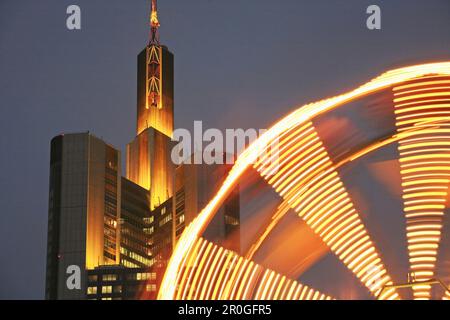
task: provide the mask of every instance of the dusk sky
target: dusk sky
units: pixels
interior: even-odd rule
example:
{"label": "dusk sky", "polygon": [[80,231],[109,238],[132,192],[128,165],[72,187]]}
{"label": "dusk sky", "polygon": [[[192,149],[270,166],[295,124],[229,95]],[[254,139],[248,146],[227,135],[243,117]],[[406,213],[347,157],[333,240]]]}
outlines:
{"label": "dusk sky", "polygon": [[[160,0],[158,4],[161,42],[169,47],[175,56],[175,127],[191,128],[194,120],[202,120],[204,128],[266,128],[298,106],[352,89],[389,69],[406,65],[450,59],[450,2],[446,0],[392,0],[386,1],[344,0],[271,0]],[[136,56],[147,44],[150,0],[0,0],[0,102],[2,113],[0,120],[0,167],[2,171],[0,178],[0,299],[10,298],[44,299],[48,198],[50,139],[59,133],[89,131],[123,151],[135,135],[136,103]],[[66,7],[71,4],[80,5],[82,15],[82,30],[70,31],[66,28]],[[366,7],[377,3],[382,9],[382,29],[370,31],[366,27]]]}

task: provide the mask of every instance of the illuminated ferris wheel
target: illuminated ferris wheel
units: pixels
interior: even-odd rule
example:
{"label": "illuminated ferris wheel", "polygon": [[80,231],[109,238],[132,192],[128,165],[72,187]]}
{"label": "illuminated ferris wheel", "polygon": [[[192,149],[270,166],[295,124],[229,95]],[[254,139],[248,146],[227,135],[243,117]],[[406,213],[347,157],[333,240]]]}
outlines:
{"label": "illuminated ferris wheel", "polygon": [[[446,230],[450,223],[447,212],[450,175],[450,61],[408,67],[389,71],[352,91],[300,107],[277,123],[241,154],[217,194],[183,233],[170,260],[159,294],[159,299],[331,299],[366,298],[389,299],[449,299],[450,294],[446,286],[450,279],[450,239]],[[242,252],[237,253],[205,237],[203,233],[234,186],[242,180],[249,170],[255,172],[278,199],[275,206],[265,206],[264,218]],[[343,275],[333,284],[319,279],[335,274],[338,269]],[[288,252],[284,257],[266,258],[278,248]],[[383,152],[391,152],[391,156],[380,161],[374,161]],[[353,286],[364,294],[351,295]],[[275,233],[278,240],[267,245]]]}

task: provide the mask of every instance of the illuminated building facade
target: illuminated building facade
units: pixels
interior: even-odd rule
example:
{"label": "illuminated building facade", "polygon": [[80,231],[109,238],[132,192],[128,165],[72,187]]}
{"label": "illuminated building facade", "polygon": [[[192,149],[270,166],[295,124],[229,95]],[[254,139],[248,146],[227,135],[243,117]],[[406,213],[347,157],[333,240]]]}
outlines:
{"label": "illuminated building facade", "polygon": [[[120,159],[120,152],[100,139],[88,133],[58,135],[51,141],[51,153],[46,289],[46,299],[122,298],[126,299],[141,298],[154,298],[156,294],[156,270],[163,270],[173,248],[172,203],[171,199],[150,211],[149,191],[121,176]],[[67,268],[72,265],[79,266],[81,270],[81,290],[69,290],[66,285]],[[114,284],[101,282],[108,277]],[[98,275],[98,283],[91,282]],[[146,278],[140,274],[152,274]]]}
{"label": "illuminated building facade", "polygon": [[170,159],[171,145],[174,123],[174,57],[167,47],[160,45],[158,32],[159,24],[156,6],[156,1],[152,1],[151,28],[150,42],[138,56],[137,87],[137,113],[136,138],[127,145],[127,178],[146,189],[150,191],[150,206],[152,210],[171,197],[173,193],[173,165]]}
{"label": "illuminated building facade", "polygon": [[[122,178],[121,157],[120,151],[89,133],[66,134],[55,137],[51,144],[46,290],[46,299],[155,299],[166,267],[176,241],[176,231],[181,232],[186,223],[190,222],[223,180],[229,168],[220,166],[195,168],[191,166],[176,169],[170,158],[172,145],[174,96],[173,55],[166,47],[159,44],[156,1],[152,1],[151,28],[150,42],[138,56],[136,137],[126,147],[126,175]],[[239,232],[239,197],[237,193],[224,207],[224,213],[222,221],[215,230],[214,237],[218,238]],[[81,289],[68,289],[66,284],[68,267],[74,265],[81,268]],[[182,203],[173,197],[175,183],[179,194],[183,193]],[[235,248],[239,248],[239,237],[236,237]],[[176,171],[184,173],[176,175]]]}
{"label": "illuminated building facade", "polygon": [[102,266],[87,271],[87,281],[86,298],[89,300],[132,300],[138,297],[150,299],[154,299],[157,290],[156,279],[156,273],[151,271],[147,268],[127,268],[121,265],[115,265],[111,266]]}
{"label": "illuminated building facade", "polygon": [[73,265],[79,266],[83,269],[90,269],[100,265],[118,264],[120,257],[120,240],[119,225],[121,201],[120,197],[121,183],[120,153],[112,147],[89,133],[59,135],[51,141],[50,180],[48,234],[46,294],[47,299],[59,299],[82,298],[82,293],[68,290],[65,284],[66,270],[68,266]]}
{"label": "illuminated building facade", "polygon": [[149,191],[122,177],[121,207],[120,226],[120,232],[121,236],[120,245],[120,264],[126,267],[131,268],[147,267],[153,265],[154,259],[151,249],[151,245],[152,239],[151,235],[147,236],[149,229],[154,230],[154,217],[150,214],[149,201]]}

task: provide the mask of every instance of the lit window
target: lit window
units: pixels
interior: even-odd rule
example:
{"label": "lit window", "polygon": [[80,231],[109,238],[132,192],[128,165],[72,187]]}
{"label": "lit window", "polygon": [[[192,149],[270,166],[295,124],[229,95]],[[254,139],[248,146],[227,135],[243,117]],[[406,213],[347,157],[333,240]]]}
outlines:
{"label": "lit window", "polygon": [[235,226],[239,225],[239,220],[231,216],[225,215],[225,222],[227,225],[231,225]]}
{"label": "lit window", "polygon": [[156,285],[154,284],[150,284],[146,285],[146,291],[149,292],[155,292],[156,290]]}
{"label": "lit window", "polygon": [[107,293],[111,293],[112,291],[112,286],[103,286],[102,288],[102,292],[103,294]]}
{"label": "lit window", "polygon": [[143,218],[144,223],[149,224],[151,224],[154,220],[154,216],[150,216],[152,217],[147,217]]}
{"label": "lit window", "polygon": [[137,273],[137,280],[146,280],[150,277],[148,276],[149,274],[147,273]]}
{"label": "lit window", "polygon": [[90,294],[97,294],[97,287],[88,287],[87,293]]}
{"label": "lit window", "polygon": [[162,226],[168,222],[171,221],[172,217],[171,215],[168,215],[166,216],[160,221],[159,226]]}
{"label": "lit window", "polygon": [[103,275],[102,279],[104,280],[102,281],[116,281],[117,279],[117,275],[113,274],[106,274],[108,275]]}
{"label": "lit window", "polygon": [[161,215],[164,215],[166,212],[166,207],[163,207],[161,210]]}

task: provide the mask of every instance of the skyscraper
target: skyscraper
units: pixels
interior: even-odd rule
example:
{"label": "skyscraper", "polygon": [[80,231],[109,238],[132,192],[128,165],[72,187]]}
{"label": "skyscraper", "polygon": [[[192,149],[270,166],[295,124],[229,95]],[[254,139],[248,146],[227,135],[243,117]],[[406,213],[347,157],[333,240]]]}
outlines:
{"label": "skyscraper", "polygon": [[[126,147],[126,176],[122,178],[121,152],[90,133],[67,134],[56,136],[51,143],[49,206],[46,288],[46,299],[106,299],[155,298],[160,283],[177,238],[184,228],[199,212],[227,174],[230,166],[182,165],[176,168],[170,159],[174,121],[174,58],[168,48],[160,44],[158,31],[159,25],[155,0],[153,0],[150,20],[151,30],[149,43],[138,56],[136,137]],[[211,234],[212,239],[220,239],[239,232],[239,193],[237,189],[223,207],[223,212]],[[70,266],[77,266],[81,271],[80,288],[70,288],[67,284]],[[239,251],[239,238],[236,238],[233,248]]]}
{"label": "skyscraper", "polygon": [[69,266],[78,266],[82,269],[90,269],[100,265],[110,265],[119,263],[120,238],[118,221],[120,216],[120,153],[112,147],[89,133],[59,135],[51,143],[49,206],[47,260],[46,299],[60,299],[83,298],[84,287],[82,282],[81,293],[77,290],[69,290],[66,285],[66,271]]}
{"label": "skyscraper", "polygon": [[174,60],[173,55],[166,47],[159,44],[158,29],[159,25],[156,8],[156,1],[152,1],[151,28],[151,34],[149,44],[138,56],[137,89],[137,118],[136,131],[137,135],[134,140],[127,145],[127,178],[145,188],[150,190],[150,207],[154,208],[172,196],[172,187],[173,166],[170,160],[171,139],[173,131],[174,121],[173,109],[174,105]]}

